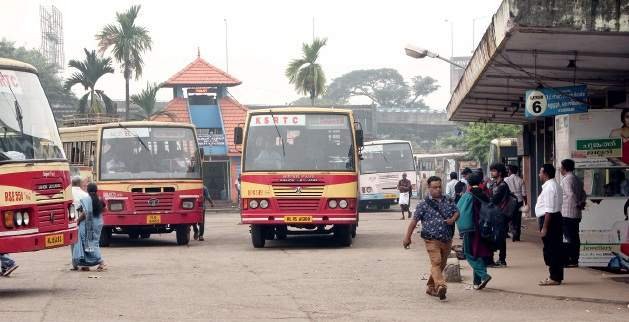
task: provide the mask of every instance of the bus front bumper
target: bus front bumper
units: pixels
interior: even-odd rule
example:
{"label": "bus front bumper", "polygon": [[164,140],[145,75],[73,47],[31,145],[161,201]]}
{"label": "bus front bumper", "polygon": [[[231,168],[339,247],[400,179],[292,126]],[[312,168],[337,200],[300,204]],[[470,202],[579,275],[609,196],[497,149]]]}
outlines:
{"label": "bus front bumper", "polygon": [[140,214],[124,214],[106,213],[103,218],[104,226],[143,226],[166,225],[189,224],[198,223],[203,221],[204,212],[202,210],[198,212],[172,213]]}
{"label": "bus front bumper", "polygon": [[310,213],[281,214],[275,213],[255,214],[241,213],[241,220],[242,224],[278,225],[293,225],[297,226],[320,225],[351,224],[355,224],[359,221],[356,213],[318,213],[314,214]]}
{"label": "bus front bumper", "polygon": [[0,253],[13,253],[39,251],[39,250],[57,248],[73,244],[77,241],[78,231],[76,226],[64,230],[42,233],[36,232],[31,234],[17,235],[0,235]]}

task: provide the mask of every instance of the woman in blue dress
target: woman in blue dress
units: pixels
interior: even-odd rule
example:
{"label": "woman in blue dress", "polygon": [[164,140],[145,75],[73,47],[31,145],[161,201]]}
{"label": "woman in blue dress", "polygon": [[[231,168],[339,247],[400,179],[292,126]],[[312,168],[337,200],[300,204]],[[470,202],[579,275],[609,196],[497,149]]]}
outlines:
{"label": "woman in blue dress", "polygon": [[103,271],[108,268],[101,256],[99,242],[103,224],[102,213],[104,206],[103,202],[97,197],[97,185],[91,182],[87,187],[88,196],[81,198],[79,208],[80,214],[78,219],[79,223],[79,237],[77,243],[74,245],[72,255],[72,263],[74,271],[80,269],[85,271],[89,271],[90,267],[97,266],[97,271]]}

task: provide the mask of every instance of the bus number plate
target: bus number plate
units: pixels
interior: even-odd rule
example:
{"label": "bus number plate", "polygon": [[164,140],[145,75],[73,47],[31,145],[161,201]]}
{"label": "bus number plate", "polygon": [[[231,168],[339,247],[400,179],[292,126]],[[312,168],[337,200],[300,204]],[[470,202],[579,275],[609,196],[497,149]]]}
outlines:
{"label": "bus number plate", "polygon": [[394,194],[385,194],[384,198],[385,197],[387,199],[394,199],[398,197]]}
{"label": "bus number plate", "polygon": [[45,237],[45,246],[46,248],[60,246],[64,245],[64,235],[62,234],[55,234],[53,235],[49,235]]}
{"label": "bus number plate", "polygon": [[147,224],[160,224],[161,222],[161,215],[148,215],[146,220],[147,222]]}
{"label": "bus number plate", "polygon": [[284,222],[289,223],[308,223],[312,222],[312,216],[285,216],[284,218]]}

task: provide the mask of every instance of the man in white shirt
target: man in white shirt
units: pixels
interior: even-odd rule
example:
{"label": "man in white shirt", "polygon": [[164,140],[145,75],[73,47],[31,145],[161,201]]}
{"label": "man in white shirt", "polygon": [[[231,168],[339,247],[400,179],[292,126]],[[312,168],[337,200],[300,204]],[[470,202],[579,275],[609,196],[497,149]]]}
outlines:
{"label": "man in white shirt", "polygon": [[583,205],[585,194],[582,183],[573,173],[575,166],[574,160],[569,159],[561,160],[561,166],[560,171],[562,175],[561,186],[563,193],[562,213],[563,231],[564,237],[566,241],[565,245],[566,267],[577,267],[580,250],[579,225],[581,220],[581,210]]}
{"label": "man in white shirt", "polygon": [[545,263],[549,268],[550,277],[538,283],[541,286],[552,286],[561,284],[564,277],[564,264],[562,252],[563,237],[562,218],[561,212],[562,204],[562,189],[555,179],[555,175],[556,171],[554,166],[550,164],[544,164],[539,173],[539,177],[542,183],[542,191],[539,196],[535,208],[535,212],[538,219],[543,245],[543,254]]}
{"label": "man in white shirt", "polygon": [[455,195],[455,187],[458,182],[459,182],[458,178],[458,174],[455,172],[451,172],[449,176],[450,176],[450,180],[446,185],[446,194],[449,198],[454,199]]}
{"label": "man in white shirt", "polygon": [[81,186],[82,182],[82,178],[79,176],[75,176],[73,177],[72,178],[72,186],[73,204],[76,210],[77,209],[78,209],[80,204],[80,200],[84,197],[86,197],[90,195],[82,189]]}
{"label": "man in white shirt", "polygon": [[514,165],[508,165],[508,177],[504,179],[508,186],[511,192],[513,193],[517,200],[518,204],[512,216],[511,224],[512,238],[512,242],[520,241],[521,229],[521,225],[522,215],[520,209],[527,201],[526,188],[525,190],[524,181],[518,176],[519,168]]}

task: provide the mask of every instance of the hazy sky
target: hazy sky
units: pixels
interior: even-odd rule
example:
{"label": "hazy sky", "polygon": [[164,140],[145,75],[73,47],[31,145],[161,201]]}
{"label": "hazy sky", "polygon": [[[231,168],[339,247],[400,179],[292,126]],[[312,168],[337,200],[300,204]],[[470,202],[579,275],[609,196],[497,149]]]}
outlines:
{"label": "hazy sky", "polygon": [[[96,49],[94,36],[105,24],[114,22],[116,11],[123,11],[133,4],[143,4],[138,23],[147,26],[153,39],[153,49],[145,55],[145,69],[142,78],[131,85],[131,93],[135,92],[148,81],[159,82],[164,81],[196,58],[198,46],[202,57],[219,68],[225,69],[225,18],[227,22],[229,58],[229,72],[244,83],[229,91],[243,104],[284,104],[299,97],[288,83],[284,71],[289,61],[300,56],[301,43],[312,39],[314,17],[316,37],[328,37],[328,45],[323,49],[320,60],[329,81],[352,70],[390,67],[398,70],[408,80],[414,75],[430,76],[438,80],[441,88],[425,100],[433,109],[443,110],[449,99],[449,64],[431,58],[416,60],[404,55],[403,46],[409,43],[430,49],[446,57],[450,55],[450,20],[454,29],[454,56],[470,55],[472,48],[473,22],[475,18],[475,39],[479,40],[500,4],[500,0],[378,1],[363,0],[273,1],[239,0],[215,1],[136,1],[118,0],[96,1],[61,1],[1,0],[0,5],[0,36],[28,47],[40,47],[39,4],[53,4],[63,12],[66,60],[83,58],[82,48]],[[103,77],[98,85],[113,98],[124,99],[124,81],[116,63],[116,74]],[[159,92],[159,99],[169,100],[173,93],[165,88]],[[83,90],[76,86],[77,95]]]}

